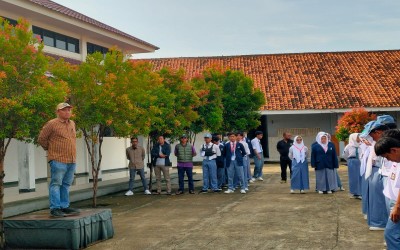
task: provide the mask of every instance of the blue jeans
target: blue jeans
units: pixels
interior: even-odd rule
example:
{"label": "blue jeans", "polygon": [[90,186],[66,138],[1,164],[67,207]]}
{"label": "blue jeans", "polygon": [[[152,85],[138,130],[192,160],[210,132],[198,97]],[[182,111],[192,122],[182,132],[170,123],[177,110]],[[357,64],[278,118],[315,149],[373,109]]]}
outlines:
{"label": "blue jeans", "polygon": [[129,171],[130,175],[129,184],[129,190],[132,191],[133,191],[135,176],[137,172],[140,176],[144,190],[147,190],[147,183],[144,172],[144,168],[140,169],[138,169],[130,168]]}
{"label": "blue jeans", "polygon": [[217,185],[219,189],[222,189],[222,185],[223,187],[226,183],[226,178],[225,174],[226,170],[224,166],[223,168],[217,168],[217,175],[218,183]]}
{"label": "blue jeans", "polygon": [[[395,223],[389,218],[385,228],[384,235],[388,250],[393,250],[400,249],[400,222]],[[392,209],[396,202],[395,200],[391,200],[390,203],[390,208]]]}
{"label": "blue jeans", "polygon": [[253,177],[254,178],[262,177],[262,172],[264,163],[264,159],[263,152],[259,153],[261,154],[261,159],[257,159],[259,158],[256,156],[254,156],[254,165],[255,163]]}
{"label": "blue jeans", "polygon": [[50,166],[50,170],[51,178],[49,188],[49,195],[50,209],[68,208],[70,204],[69,197],[69,189],[73,181],[76,167],[76,163],[63,163],[53,160],[49,162]]}
{"label": "blue jeans", "polygon": [[246,185],[244,181],[243,166],[238,166],[236,160],[232,160],[234,161],[231,161],[230,166],[227,167],[228,173],[228,188],[232,190],[236,189],[235,188],[234,183],[234,179],[235,173],[236,173],[239,179],[240,185],[241,185],[241,189],[243,189],[247,188],[247,183],[246,181]]}
{"label": "blue jeans", "polygon": [[212,190],[216,190],[218,189],[217,184],[217,172],[216,161],[214,160],[210,160],[204,159],[202,163],[203,177],[203,190],[208,190],[211,185],[211,187]]}
{"label": "blue jeans", "polygon": [[193,173],[193,168],[191,167],[177,167],[178,171],[179,185],[179,191],[184,191],[184,178],[185,172],[186,172],[188,179],[188,186],[190,191],[194,191]]}

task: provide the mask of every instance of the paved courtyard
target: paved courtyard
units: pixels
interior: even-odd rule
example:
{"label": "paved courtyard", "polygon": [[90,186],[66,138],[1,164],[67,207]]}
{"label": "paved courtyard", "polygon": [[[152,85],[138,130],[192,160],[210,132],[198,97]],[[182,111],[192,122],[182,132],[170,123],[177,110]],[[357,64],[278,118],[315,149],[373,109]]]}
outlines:
{"label": "paved courtyard", "polygon": [[[289,194],[290,183],[281,184],[278,164],[265,164],[264,169],[264,181],[259,181],[251,185],[248,194],[241,194],[237,191],[233,194],[216,193],[200,194],[188,194],[187,189],[185,195],[144,195],[142,191],[137,190],[134,196],[126,197],[123,192],[98,198],[99,207],[112,208],[115,235],[112,239],[92,245],[88,249],[235,249],[384,249],[383,240],[383,231],[369,231],[360,209],[361,200],[350,199],[347,189],[347,166],[340,166],[340,175],[346,191],[342,191],[329,194],[320,195],[312,190],[305,194]],[[201,187],[201,168],[196,168],[195,183],[197,192]],[[90,200],[73,204],[78,207],[87,208],[92,204]],[[310,168],[310,185],[314,190],[315,184],[315,178],[314,171]],[[173,180],[173,189],[177,190],[177,178]]]}

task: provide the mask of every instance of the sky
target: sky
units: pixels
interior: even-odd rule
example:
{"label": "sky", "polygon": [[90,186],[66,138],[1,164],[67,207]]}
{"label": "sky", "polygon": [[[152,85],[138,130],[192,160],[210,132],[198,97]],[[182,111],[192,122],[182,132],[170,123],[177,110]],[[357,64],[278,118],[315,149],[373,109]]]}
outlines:
{"label": "sky", "polygon": [[192,57],[291,53],[316,52],[356,51],[400,49],[400,0],[394,0],[112,0],[52,0],[58,3],[120,30],[161,48],[153,53],[135,54],[133,58]]}

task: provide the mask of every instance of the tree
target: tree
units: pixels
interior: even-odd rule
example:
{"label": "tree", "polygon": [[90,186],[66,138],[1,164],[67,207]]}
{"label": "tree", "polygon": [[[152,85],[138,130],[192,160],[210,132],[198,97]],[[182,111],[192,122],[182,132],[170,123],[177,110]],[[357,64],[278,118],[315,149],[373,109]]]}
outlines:
{"label": "tree", "polygon": [[65,101],[68,90],[67,84],[61,81],[57,81],[53,78],[48,78],[45,74],[48,70],[48,63],[49,59],[43,54],[43,44],[38,44],[38,40],[33,35],[29,28],[30,26],[27,21],[21,19],[15,27],[11,25],[0,17],[0,132],[0,244],[0,249],[4,248],[3,208],[4,188],[4,161],[8,147],[12,139],[35,143],[40,130],[44,123],[55,116],[55,106],[59,103]]}
{"label": "tree", "polygon": [[193,122],[190,127],[190,132],[189,141],[193,144],[195,143],[195,139],[197,134],[203,131],[207,130],[216,132],[221,130],[223,120],[222,116],[223,114],[222,95],[222,85],[219,85],[217,80],[213,78],[216,70],[210,69],[204,71],[202,75],[192,79],[192,83],[195,89],[200,102],[197,108],[195,109],[199,115],[198,119]]}
{"label": "tree", "polygon": [[131,88],[130,81],[130,76],[132,72],[132,65],[128,62],[124,61],[122,53],[116,49],[111,48],[105,56],[99,53],[95,53],[87,56],[86,61],[79,65],[75,66],[60,63],[54,67],[54,75],[63,79],[69,83],[71,90],[71,102],[74,107],[75,119],[77,127],[82,132],[90,159],[93,181],[93,200],[92,205],[96,208],[97,202],[98,176],[101,169],[103,139],[106,133],[107,129],[111,129],[115,137],[126,137],[130,135],[134,132],[134,125],[129,121],[134,121],[141,112],[130,99]]}
{"label": "tree", "polygon": [[217,79],[223,87],[222,99],[223,109],[223,125],[222,127],[224,131],[234,131],[238,130],[245,131],[256,128],[260,125],[260,115],[259,111],[261,106],[265,104],[265,99],[263,93],[259,90],[254,88],[253,82],[251,78],[244,75],[244,72],[228,70],[219,75],[215,73],[216,74],[212,77]]}
{"label": "tree", "polygon": [[336,127],[336,131],[335,135],[338,140],[341,141],[347,141],[351,133],[359,133],[363,131],[364,125],[368,123],[368,122],[376,119],[376,115],[375,114],[371,114],[366,110],[363,108],[355,108],[350,111],[346,112],[345,112],[343,116],[338,120],[338,124]]}
{"label": "tree", "polygon": [[173,140],[178,139],[180,135],[188,130],[192,122],[199,118],[195,109],[198,107],[199,103],[198,97],[197,97],[193,86],[190,82],[185,80],[183,70],[174,71],[167,68],[163,68],[158,73],[162,82],[160,88],[155,89],[154,95],[156,96],[153,105],[159,108],[159,116],[154,118],[151,124],[151,131],[149,135],[153,138],[157,135],[165,135]]}

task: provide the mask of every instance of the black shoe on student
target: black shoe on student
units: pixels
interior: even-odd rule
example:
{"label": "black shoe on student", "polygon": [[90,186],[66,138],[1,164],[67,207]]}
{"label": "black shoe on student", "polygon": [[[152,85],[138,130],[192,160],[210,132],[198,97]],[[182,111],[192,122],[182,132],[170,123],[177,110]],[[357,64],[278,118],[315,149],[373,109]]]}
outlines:
{"label": "black shoe on student", "polygon": [[208,190],[201,190],[200,189],[199,194],[204,193],[208,193]]}
{"label": "black shoe on student", "polygon": [[57,208],[55,209],[51,209],[50,212],[51,217],[65,217],[66,215],[61,209]]}
{"label": "black shoe on student", "polygon": [[76,215],[80,214],[80,210],[78,209],[73,208],[69,207],[67,208],[62,208],[61,211],[67,215]]}

